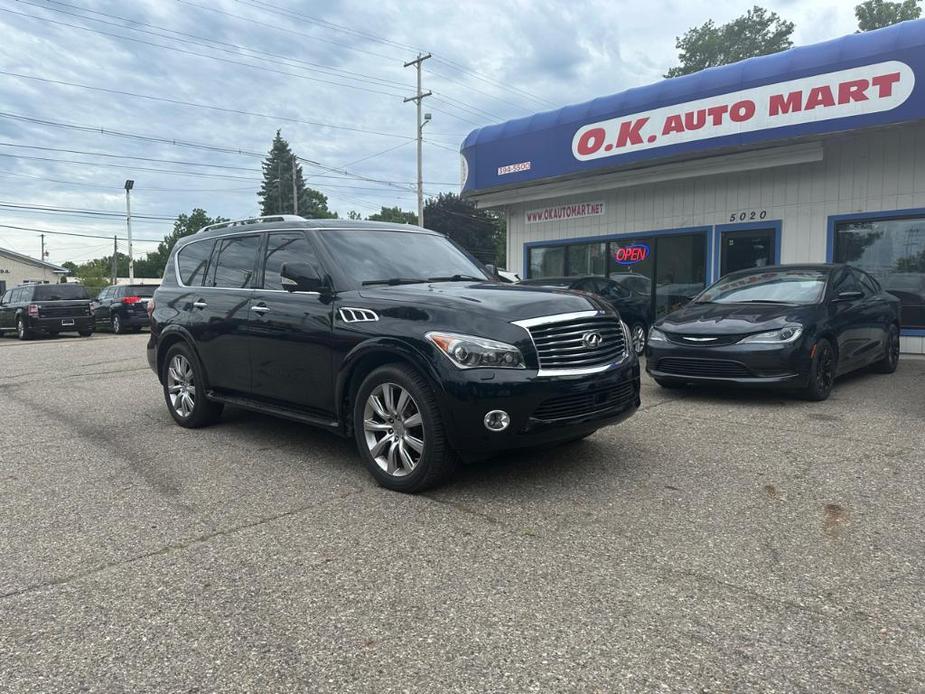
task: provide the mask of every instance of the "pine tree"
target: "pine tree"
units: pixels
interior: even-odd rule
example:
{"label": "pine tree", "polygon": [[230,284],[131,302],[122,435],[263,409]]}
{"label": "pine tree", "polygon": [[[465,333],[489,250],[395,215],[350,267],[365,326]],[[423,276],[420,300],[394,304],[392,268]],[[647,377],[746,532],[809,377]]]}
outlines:
{"label": "pine tree", "polygon": [[296,189],[298,196],[298,214],[307,218],[333,218],[337,215],[329,211],[327,205],[327,197],[319,191],[305,186],[302,170],[287,141],[282,138],[278,129],[268,154],[262,165],[263,171],[263,182],[258,195],[260,202],[262,215],[294,214],[292,177],[295,166]]}

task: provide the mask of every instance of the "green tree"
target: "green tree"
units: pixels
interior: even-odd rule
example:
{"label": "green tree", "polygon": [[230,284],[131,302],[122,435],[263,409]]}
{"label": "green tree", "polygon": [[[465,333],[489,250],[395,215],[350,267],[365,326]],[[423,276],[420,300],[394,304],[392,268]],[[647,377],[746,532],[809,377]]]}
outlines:
{"label": "green tree", "polygon": [[222,217],[210,218],[204,209],[196,208],[188,215],[184,213],[180,214],[174,224],[172,231],[166,235],[155,251],[149,252],[146,257],[135,262],[135,276],[140,277],[162,277],[168,257],[177,241],[196,232],[203,227],[212,224],[228,220]]}
{"label": "green tree", "polygon": [[429,198],[425,206],[424,217],[425,227],[445,234],[484,263],[499,263],[498,252],[499,244],[504,237],[505,231],[503,222],[494,214],[477,208],[474,203],[451,193],[441,193],[435,198]]}
{"label": "green tree", "polygon": [[362,220],[363,218],[360,212],[354,210],[350,210],[347,214],[347,219],[352,220]]}
{"label": "green tree", "polygon": [[382,206],[380,212],[369,215],[368,220],[373,221],[389,222],[403,224],[412,224],[416,225],[418,222],[416,213],[411,211],[403,211],[399,206],[391,207]]}
{"label": "green tree", "polygon": [[895,2],[887,0],[866,0],[855,7],[855,14],[857,18],[859,31],[864,32],[889,26],[903,21],[918,19],[921,15],[922,11],[919,5],[921,0],[906,0]]}
{"label": "green tree", "polygon": [[669,78],[689,74],[711,67],[733,63],[749,58],[775,53],[792,47],[791,36],[794,30],[794,23],[781,19],[777,13],[755,6],[744,15],[726,24],[716,25],[711,19],[698,27],[694,27],[675,40],[681,65],[671,68],[664,76]]}
{"label": "green tree", "polygon": [[268,154],[262,165],[263,173],[263,182],[258,194],[260,201],[262,215],[294,214],[292,175],[295,167],[296,188],[298,199],[298,214],[307,218],[335,218],[337,215],[328,210],[327,197],[317,190],[306,187],[301,168],[287,141],[282,138],[279,129],[274,138]]}

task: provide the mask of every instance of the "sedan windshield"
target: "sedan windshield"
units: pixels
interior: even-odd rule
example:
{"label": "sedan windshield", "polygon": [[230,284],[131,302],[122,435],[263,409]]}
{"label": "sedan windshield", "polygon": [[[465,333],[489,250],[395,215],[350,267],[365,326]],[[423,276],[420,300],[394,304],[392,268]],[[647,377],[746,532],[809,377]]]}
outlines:
{"label": "sedan windshield", "polygon": [[338,261],[341,269],[357,286],[376,284],[388,285],[407,284],[422,282],[479,280],[484,281],[489,279],[482,269],[460,249],[442,235],[414,232],[371,230],[338,230],[321,230],[322,240]]}
{"label": "sedan windshield", "polygon": [[809,269],[794,269],[757,272],[751,274],[730,276],[722,279],[710,287],[694,299],[694,303],[766,303],[809,304],[818,303],[824,295],[827,276],[825,272]]}

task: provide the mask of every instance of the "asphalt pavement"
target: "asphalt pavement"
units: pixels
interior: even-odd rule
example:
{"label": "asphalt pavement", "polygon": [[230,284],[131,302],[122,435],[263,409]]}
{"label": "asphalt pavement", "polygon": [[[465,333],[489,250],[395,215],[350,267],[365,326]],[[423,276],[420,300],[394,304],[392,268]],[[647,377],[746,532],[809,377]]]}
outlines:
{"label": "asphalt pavement", "polygon": [[466,467],[448,486],[414,497],[378,489],[347,441],[301,425],[232,409],[208,430],[188,431],[174,425],[143,355],[147,335],[97,335],[21,343],[6,336],[0,346],[0,692],[240,691],[257,692],[624,691],[925,692],[925,360],[904,359],[894,376],[863,373],[841,380],[827,403],[807,403],[779,394],[709,390],[663,391],[646,379],[641,410],[631,419],[574,445],[511,455]]}

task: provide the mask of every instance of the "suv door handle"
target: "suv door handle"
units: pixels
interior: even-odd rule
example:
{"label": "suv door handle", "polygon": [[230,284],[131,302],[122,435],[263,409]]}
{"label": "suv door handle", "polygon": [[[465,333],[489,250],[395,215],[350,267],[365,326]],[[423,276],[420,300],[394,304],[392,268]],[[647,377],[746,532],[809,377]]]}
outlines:
{"label": "suv door handle", "polygon": [[201,301],[196,301],[192,303],[193,307],[197,308],[202,309],[207,307],[207,303],[203,301],[199,300]]}
{"label": "suv door handle", "polygon": [[250,310],[255,311],[262,314],[270,311],[271,309],[264,305],[255,305],[250,307]]}

